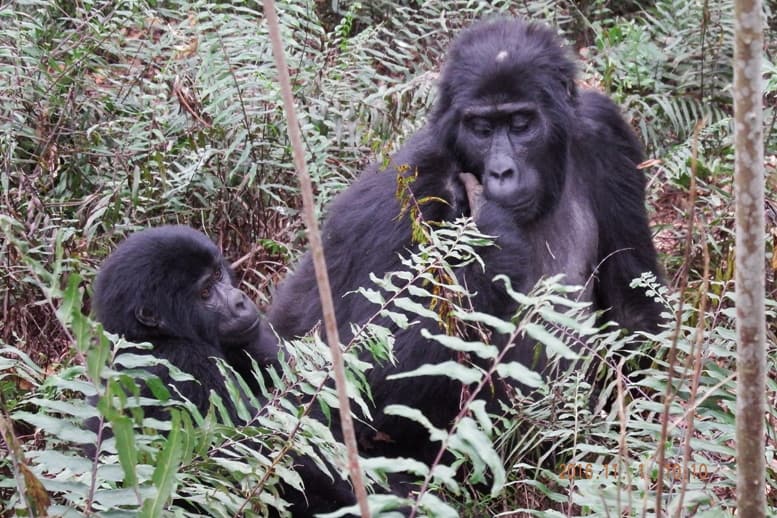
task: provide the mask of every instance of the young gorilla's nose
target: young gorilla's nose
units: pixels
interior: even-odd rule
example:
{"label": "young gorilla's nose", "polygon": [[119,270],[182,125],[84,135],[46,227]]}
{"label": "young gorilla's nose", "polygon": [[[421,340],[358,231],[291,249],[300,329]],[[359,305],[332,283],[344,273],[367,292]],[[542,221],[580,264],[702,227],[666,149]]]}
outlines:
{"label": "young gorilla's nose", "polygon": [[230,295],[230,305],[232,312],[236,314],[253,313],[257,312],[257,308],[247,295],[242,291],[236,288],[232,288]]}

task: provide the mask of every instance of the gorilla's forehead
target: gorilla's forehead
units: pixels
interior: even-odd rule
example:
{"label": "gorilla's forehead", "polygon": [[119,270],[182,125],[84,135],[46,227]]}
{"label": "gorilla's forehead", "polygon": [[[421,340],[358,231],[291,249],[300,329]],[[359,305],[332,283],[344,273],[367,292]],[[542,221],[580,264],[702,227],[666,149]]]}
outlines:
{"label": "gorilla's forehead", "polygon": [[544,73],[533,65],[521,63],[495,63],[487,65],[480,64],[476,69],[468,67],[458,75],[449,70],[445,81],[454,100],[459,106],[470,105],[475,101],[484,100],[493,104],[520,101],[532,101],[539,102],[546,97],[548,88],[558,88],[561,80],[551,73]]}
{"label": "gorilla's forehead", "polygon": [[[514,79],[506,80],[483,81],[469,89],[460,89],[453,94],[453,104],[461,109],[463,115],[468,115],[474,110],[513,112],[523,110],[536,110],[539,104],[544,104],[547,97],[544,93],[542,87],[529,78],[525,81],[518,81]],[[509,109],[520,104],[524,106],[519,109]]]}
{"label": "gorilla's forehead", "polygon": [[502,20],[494,22],[482,22],[463,32],[454,43],[443,68],[442,86],[459,105],[468,104],[472,99],[486,97],[500,98],[495,101],[523,99],[541,96],[548,97],[547,91],[558,90],[560,85],[572,82],[576,73],[575,66],[563,45],[554,32],[545,27],[516,20]]}
{"label": "gorilla's forehead", "polygon": [[537,106],[535,102],[528,101],[526,102],[516,102],[499,95],[492,97],[479,98],[477,103],[465,107],[462,111],[462,115],[466,117],[495,116],[510,115],[521,112],[533,112],[537,110]]}
{"label": "gorilla's forehead", "polygon": [[[190,246],[178,247],[169,247],[160,252],[156,257],[154,262],[158,265],[159,272],[163,275],[168,275],[189,280],[195,280],[202,276],[204,272],[211,270],[219,266],[220,260],[220,256],[215,248],[213,249],[202,247],[191,246],[190,242]],[[152,268],[154,263],[151,263]]]}
{"label": "gorilla's forehead", "polygon": [[516,19],[501,19],[503,20],[478,22],[461,33],[454,42],[449,53],[448,62],[470,63],[479,68],[493,64],[509,64],[533,62],[552,66],[554,62],[564,67],[568,59],[565,53],[563,41],[548,27]]}
{"label": "gorilla's forehead", "polygon": [[201,277],[205,272],[220,266],[221,255],[216,245],[205,236],[198,232],[177,233],[167,232],[157,232],[140,235],[145,238],[142,243],[132,242],[127,248],[134,257],[127,257],[121,262],[135,265],[146,278],[159,280],[169,286],[181,284],[191,284]]}

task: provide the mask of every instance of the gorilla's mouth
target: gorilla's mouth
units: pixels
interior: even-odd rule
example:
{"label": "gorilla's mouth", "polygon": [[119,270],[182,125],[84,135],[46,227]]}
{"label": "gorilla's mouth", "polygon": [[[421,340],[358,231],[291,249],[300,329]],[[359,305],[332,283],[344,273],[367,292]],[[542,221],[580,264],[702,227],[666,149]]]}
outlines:
{"label": "gorilla's mouth", "polygon": [[487,201],[500,207],[512,216],[514,223],[520,225],[529,223],[537,219],[540,209],[540,204],[538,198],[528,195],[516,195],[510,196],[491,192],[486,188],[483,192],[481,204]]}
{"label": "gorilla's mouth", "polygon": [[517,224],[525,224],[537,219],[540,205],[539,204],[537,198],[529,196],[520,196],[520,197],[498,200],[500,199],[493,200],[508,210],[514,217]]}
{"label": "gorilla's mouth", "polygon": [[237,345],[241,345],[246,343],[257,337],[260,325],[260,318],[255,318],[248,325],[233,326],[226,326],[219,330],[220,337],[220,341],[225,344]]}
{"label": "gorilla's mouth", "polygon": [[533,213],[536,207],[536,198],[529,196],[517,194],[518,195],[509,195],[502,193],[493,193],[486,187],[484,190],[484,195],[486,199],[500,205],[505,208],[515,212],[520,212]]}
{"label": "gorilla's mouth", "polygon": [[485,186],[480,182],[481,175],[469,173],[459,173],[459,180],[464,189],[471,216],[475,219],[486,200],[498,205],[514,214],[518,221],[528,221],[535,218],[538,205],[536,197],[518,192],[510,193],[497,193],[490,189],[487,182]]}

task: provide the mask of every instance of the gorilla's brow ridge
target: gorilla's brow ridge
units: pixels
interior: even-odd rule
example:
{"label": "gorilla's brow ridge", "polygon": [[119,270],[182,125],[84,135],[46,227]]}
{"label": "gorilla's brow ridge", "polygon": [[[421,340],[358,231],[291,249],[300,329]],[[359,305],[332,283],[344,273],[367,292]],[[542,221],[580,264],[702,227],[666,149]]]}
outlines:
{"label": "gorilla's brow ridge", "polygon": [[485,116],[496,114],[512,114],[518,112],[537,112],[537,105],[533,102],[505,102],[507,103],[487,104],[476,104],[466,107],[463,111],[464,117]]}

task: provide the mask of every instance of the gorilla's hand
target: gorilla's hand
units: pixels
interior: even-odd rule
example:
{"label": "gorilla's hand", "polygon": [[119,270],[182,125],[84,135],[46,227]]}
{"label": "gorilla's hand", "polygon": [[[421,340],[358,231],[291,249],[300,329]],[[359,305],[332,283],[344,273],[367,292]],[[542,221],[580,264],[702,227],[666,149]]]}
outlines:
{"label": "gorilla's hand", "polygon": [[459,178],[464,186],[466,193],[471,215],[473,219],[477,220],[478,215],[483,202],[483,187],[478,180],[476,176],[470,173],[463,172],[459,174]]}

